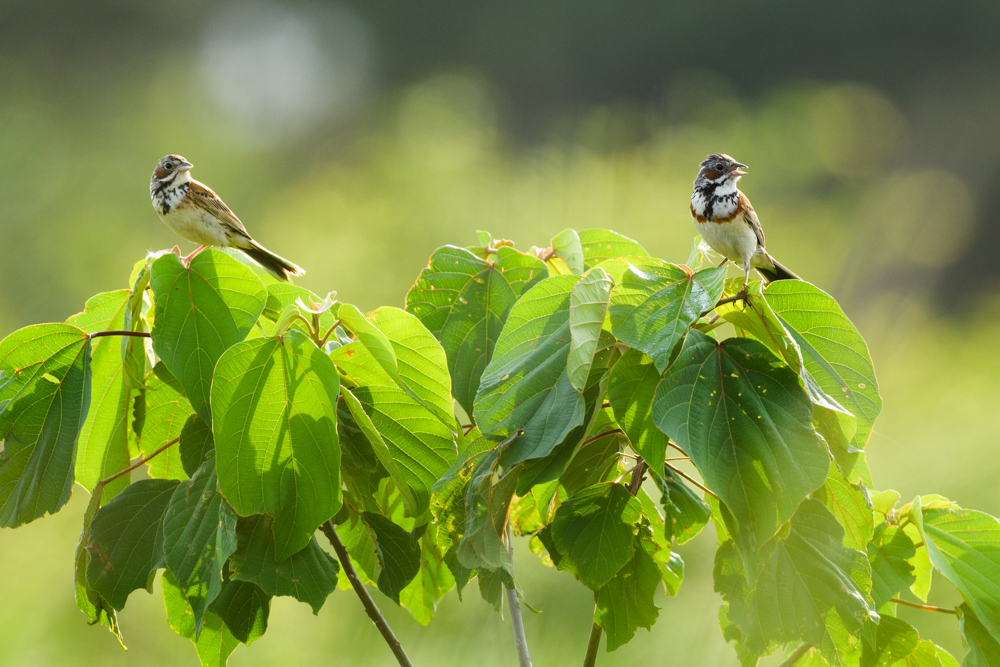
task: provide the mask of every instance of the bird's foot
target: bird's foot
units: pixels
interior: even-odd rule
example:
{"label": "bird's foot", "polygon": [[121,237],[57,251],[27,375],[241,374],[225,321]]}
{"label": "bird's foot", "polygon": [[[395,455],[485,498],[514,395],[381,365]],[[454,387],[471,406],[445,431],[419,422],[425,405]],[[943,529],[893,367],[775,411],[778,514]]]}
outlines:
{"label": "bird's foot", "polygon": [[180,252],[176,245],[173,251],[176,251],[179,256],[181,261],[186,267],[190,268],[191,260],[201,252],[209,246],[206,245],[201,245],[201,246],[188,255],[186,256],[180,256]]}

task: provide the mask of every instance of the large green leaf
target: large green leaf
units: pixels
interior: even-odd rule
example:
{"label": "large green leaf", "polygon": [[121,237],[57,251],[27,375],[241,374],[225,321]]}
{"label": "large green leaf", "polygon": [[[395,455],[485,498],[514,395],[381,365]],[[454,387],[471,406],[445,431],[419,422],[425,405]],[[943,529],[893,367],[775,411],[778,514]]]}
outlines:
{"label": "large green leaf", "polygon": [[660,373],[666,370],[676,345],[702,314],[713,307],[722,293],[725,282],[725,269],[711,267],[693,274],[675,265],[660,261],[650,261],[639,266],[630,266],[612,293],[610,312],[613,333],[622,342],[649,355]]}
{"label": "large green leaf", "polygon": [[657,389],[652,412],[656,425],[685,449],[701,472],[708,487],[717,493],[739,525],[737,540],[749,554],[776,533],[780,525],[792,516],[802,499],[825,482],[830,462],[828,453],[811,426],[811,405],[796,376],[759,342],[741,338],[731,338],[719,343],[698,331],[690,331],[677,358]]}
{"label": "large green leaf", "polygon": [[236,528],[237,516],[219,492],[214,461],[207,461],[191,478],[180,483],[173,493],[162,520],[162,539],[164,562],[191,605],[195,617],[196,635],[200,634],[204,612],[221,591],[223,576],[223,565],[236,549]]}
{"label": "large green leaf", "polygon": [[340,474],[340,454],[336,424],[336,405],[339,389],[338,372],[329,357],[299,332],[289,331],[280,337],[250,339],[230,347],[218,362],[212,396],[217,467],[221,491],[240,515],[263,513],[273,516],[277,558],[282,560],[306,547],[318,526],[335,515],[341,505]]}
{"label": "large green leaf", "polygon": [[557,276],[541,281],[526,292],[512,309],[497,344],[494,356],[484,372],[475,403],[476,422],[484,434],[495,439],[504,439],[519,431],[523,431],[502,454],[501,462],[507,467],[524,460],[545,457],[576,427],[583,423],[585,412],[584,399],[570,381],[567,364],[571,344],[570,323],[571,293],[580,279],[574,276]]}
{"label": "large green leaf", "polygon": [[963,604],[958,608],[961,613],[959,625],[963,637],[969,649],[962,667],[1000,667],[1000,642],[968,604]]}
{"label": "large green leaf", "polygon": [[570,383],[576,390],[582,393],[586,387],[591,368],[601,335],[613,283],[604,270],[599,268],[587,273],[574,287],[571,293],[569,315],[570,339],[570,349],[567,362]]}
{"label": "large green leaf", "polygon": [[249,582],[228,579],[223,582],[221,590],[207,610],[220,616],[235,637],[241,642],[248,645],[262,636],[266,631],[269,614],[271,596],[267,594],[257,585]]}
{"label": "large green leaf", "polygon": [[616,419],[628,437],[632,448],[652,466],[658,466],[665,457],[667,439],[664,433],[657,428],[650,417],[656,388],[662,376],[649,356],[636,349],[630,349],[617,361],[611,372],[608,387],[608,397]]}
{"label": "large green leaf", "polygon": [[[98,481],[129,466],[128,438],[132,413],[132,403],[137,393],[125,382],[121,343],[116,336],[103,336],[91,341],[91,408],[80,432],[75,467],[76,481],[92,492]],[[100,331],[124,329],[124,318],[130,294],[129,289],[97,294],[86,302],[85,311],[69,318],[66,322],[91,334]],[[104,487],[102,499],[106,502],[129,483],[129,475],[123,475]]]}
{"label": "large green leaf", "polygon": [[[142,417],[136,419],[134,423],[138,438],[138,448],[143,456],[147,457],[164,445],[179,437],[187,420],[195,414],[181,386],[162,362],[158,362],[154,368],[146,377],[142,404]],[[188,477],[183,467],[180,447],[171,447],[149,461],[147,465],[150,477],[182,480]]]}
{"label": "large green leaf", "polygon": [[606,634],[606,650],[610,652],[630,641],[639,627],[651,628],[658,616],[658,609],[654,603],[654,596],[661,580],[660,571],[643,541],[636,537],[634,542],[632,559],[613,576],[610,581],[595,592],[595,604],[594,621],[603,628]]}
{"label": "large green leaf", "polygon": [[913,584],[916,578],[913,574],[913,567],[909,561],[916,554],[914,544],[904,531],[896,526],[881,522],[875,529],[872,540],[866,547],[872,571],[872,579],[873,583],[871,595],[875,603],[875,607],[879,609],[898,593]]}
{"label": "large green leaf", "polygon": [[571,570],[580,581],[595,591],[608,583],[634,556],[634,526],[641,517],[641,504],[622,484],[603,483],[592,486],[565,500],[556,511],[551,527],[552,538],[564,564],[559,567]]}
{"label": "large green leaf", "polygon": [[549,275],[544,263],[537,258],[506,247],[498,248],[496,261],[483,260],[462,247],[444,246],[435,252],[406,297],[406,310],[416,315],[441,343],[447,355],[453,395],[468,415],[472,414],[474,400],[483,371],[492,357],[495,345],[511,307],[525,290]]}
{"label": "large green leaf", "polygon": [[411,489],[416,505],[413,517],[428,509],[431,487],[447,470],[456,455],[454,436],[446,425],[415,398],[400,388],[373,356],[370,349],[357,341],[331,351],[331,359],[342,374],[351,394],[361,403],[374,429],[388,448],[392,460],[407,486]]}
{"label": "large green leaf", "polygon": [[215,365],[226,350],[246,337],[263,310],[266,296],[265,288],[252,269],[221,251],[209,249],[194,257],[189,268],[185,267],[174,254],[168,253],[153,262],[150,284],[155,298],[155,314],[152,333],[153,350],[182,386],[194,409],[207,424],[211,424],[210,396]]}
{"label": "large green leaf", "polygon": [[88,413],[90,400],[90,340],[85,332],[76,327],[64,324],[42,324],[19,329],[0,342],[0,435],[3,445],[0,455],[0,526],[15,527],[60,509],[70,498],[74,476],[75,444]]}
{"label": "large green leaf", "polygon": [[801,281],[776,281],[767,285],[764,292],[767,301],[801,349],[806,369],[823,390],[851,412],[857,420],[857,427],[852,440],[853,446],[861,450],[867,442],[875,420],[881,409],[882,403],[870,355],[865,341],[834,298],[811,284]]}
{"label": "large green leaf", "polygon": [[889,615],[883,615],[880,619],[876,633],[876,639],[874,643],[864,642],[860,662],[860,667],[881,667],[895,664],[913,653],[919,642],[919,636],[915,628],[907,623]]}
{"label": "large green leaf", "polygon": [[197,622],[194,613],[182,589],[168,570],[160,577],[168,623],[175,633],[192,641],[197,651],[202,667],[225,667],[229,656],[240,644],[220,616],[210,611],[205,613],[203,622]]}
{"label": "large green leaf", "polygon": [[438,603],[449,590],[455,586],[455,580],[444,560],[445,554],[436,538],[437,532],[432,525],[426,530],[421,538],[420,561],[420,569],[411,582],[400,592],[399,599],[401,605],[408,610],[415,620],[425,626],[432,620]]}
{"label": "large green leaf", "polygon": [[637,242],[614,231],[603,229],[589,229],[578,232],[586,268],[589,269],[606,260],[619,257],[649,257],[648,252]]}
{"label": "large green leaf", "polygon": [[1000,642],[1000,520],[983,512],[964,509],[920,509],[920,501],[912,503],[911,515],[920,528],[932,565],[959,590],[982,624],[995,640]]}
{"label": "large green leaf", "polygon": [[[363,512],[362,519],[373,532],[376,551],[380,566],[377,582],[378,588],[388,597],[398,604],[400,600],[400,593],[413,579],[419,571],[421,563],[421,553],[419,541],[420,534],[408,532],[388,518],[371,512]],[[419,530],[421,534],[426,525]]]}
{"label": "large green leaf", "polygon": [[135,589],[146,588],[151,591],[152,576],[162,557],[162,547],[159,539],[161,522],[172,495],[180,482],[173,480],[150,480],[135,481],[98,511],[91,526],[90,538],[85,548],[91,553],[86,575],[88,585],[119,611],[124,607],[129,594]]}
{"label": "large green leaf", "polygon": [[310,605],[316,615],[328,596],[336,588],[339,568],[338,563],[320,547],[315,538],[311,539],[303,549],[280,561],[276,557],[276,545],[272,530],[272,519],[264,515],[256,515],[239,520],[237,528],[237,549],[230,562],[232,579],[256,584],[268,595],[291,596]]}

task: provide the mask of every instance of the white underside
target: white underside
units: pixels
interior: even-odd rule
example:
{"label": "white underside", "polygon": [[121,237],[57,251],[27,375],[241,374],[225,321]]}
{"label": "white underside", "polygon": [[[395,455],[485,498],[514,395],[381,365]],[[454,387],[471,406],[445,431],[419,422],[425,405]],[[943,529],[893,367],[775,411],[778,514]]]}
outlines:
{"label": "white underside", "polygon": [[716,251],[737,264],[746,272],[751,266],[760,266],[771,269],[773,265],[763,248],[759,246],[756,235],[749,225],[739,219],[722,223],[708,221],[700,222],[692,217],[695,227],[708,244]]}
{"label": "white underside", "polygon": [[159,213],[161,220],[174,232],[188,240],[201,245],[208,245],[225,247],[229,246],[229,241],[220,222],[206,212],[196,207],[177,208],[166,215]]}

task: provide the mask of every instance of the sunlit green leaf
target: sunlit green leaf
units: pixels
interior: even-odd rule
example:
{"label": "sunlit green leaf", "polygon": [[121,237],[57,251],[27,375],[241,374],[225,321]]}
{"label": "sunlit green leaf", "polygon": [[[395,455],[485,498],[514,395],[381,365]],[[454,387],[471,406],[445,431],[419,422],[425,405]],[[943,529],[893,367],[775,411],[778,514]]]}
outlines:
{"label": "sunlit green leaf", "polygon": [[193,408],[207,424],[211,424],[210,395],[215,365],[227,349],[245,338],[263,310],[266,297],[265,287],[252,269],[221,251],[209,249],[195,255],[189,268],[185,267],[174,253],[165,254],[153,263],[150,283],[155,298],[155,314],[152,333],[153,350],[180,383]]}
{"label": "sunlit green leaf", "polygon": [[[147,457],[164,445],[180,437],[184,425],[194,412],[179,383],[160,361],[146,377],[142,419],[136,419],[135,423],[138,436],[138,446],[142,456]],[[156,478],[181,480],[189,477],[183,468],[180,447],[174,446],[150,460],[147,465],[150,477]]]}
{"label": "sunlit green leaf", "polygon": [[336,405],[339,387],[338,372],[328,356],[300,333],[290,330],[282,337],[249,339],[228,349],[217,364],[212,398],[217,467],[221,492],[241,516],[265,512],[273,517],[277,558],[281,561],[305,547],[318,526],[335,515],[341,504],[339,465],[340,454],[336,424]]}
{"label": "sunlit green leaf", "polygon": [[831,511],[845,530],[845,546],[857,550],[864,551],[872,538],[874,523],[874,516],[867,490],[861,485],[856,486],[849,483],[836,465],[831,465],[830,473],[824,486],[815,496],[821,499]]}
{"label": "sunlit green leaf", "polygon": [[909,561],[915,554],[914,544],[904,531],[897,527],[886,523],[881,523],[875,528],[872,540],[866,547],[872,571],[872,595],[876,608],[880,608],[901,591],[910,586],[916,579],[912,573],[913,567]]}
{"label": "sunlit green leaf", "polygon": [[879,667],[893,665],[909,656],[917,647],[919,640],[919,635],[914,627],[892,616],[882,615],[878,625],[875,644],[871,645],[866,642],[864,643],[859,667]]}
{"label": "sunlit green leaf", "polygon": [[199,626],[200,633],[196,631],[195,616],[182,590],[169,571],[165,571],[161,578],[161,582],[168,623],[175,633],[192,641],[197,651],[202,667],[225,667],[230,654],[239,646],[239,642],[219,616],[211,611],[205,613],[203,623]]}
{"label": "sunlit green leaf", "polygon": [[982,618],[977,616],[969,604],[962,604],[959,609],[961,613],[959,625],[963,637],[969,649],[962,667],[1000,667],[1000,641],[991,631]]}
{"label": "sunlit green leaf", "polygon": [[0,342],[0,435],[3,445],[0,455],[0,526],[15,527],[60,509],[70,498],[74,476],[75,445],[88,413],[90,401],[90,341],[85,332],[76,327],[64,324],[41,324],[27,327],[14,332]]}
{"label": "sunlit green leaf", "polygon": [[433,618],[438,603],[449,590],[455,586],[455,580],[444,561],[444,554],[436,538],[437,532],[431,525],[421,537],[420,569],[412,581],[400,592],[399,601],[421,625],[427,626]]}
{"label": "sunlit green leaf", "polygon": [[589,269],[608,259],[620,257],[649,257],[648,252],[637,242],[616,232],[605,229],[589,229],[578,232],[586,268]]}
{"label": "sunlit green leaf", "polygon": [[675,362],[657,388],[652,413],[657,426],[675,440],[688,454],[703,475],[706,485],[718,494],[739,525],[737,540],[748,553],[773,536],[780,525],[790,518],[804,497],[825,482],[830,465],[829,455],[811,427],[811,405],[808,397],[800,387],[797,375],[757,341],[734,337],[719,343],[698,331],[690,331]]}
{"label": "sunlit green leaf", "polygon": [[310,605],[317,615],[328,595],[336,589],[339,566],[337,562],[321,548],[314,538],[310,539],[305,548],[280,561],[276,559],[276,546],[272,531],[272,520],[265,515],[257,515],[239,520],[237,528],[237,549],[230,562],[232,579],[256,584],[268,595],[291,596]]}
{"label": "sunlit green leaf", "polygon": [[618,361],[612,369],[608,386],[608,397],[615,415],[615,419],[625,432],[633,449],[652,465],[664,460],[667,444],[667,439],[664,433],[657,428],[650,417],[655,392],[661,376],[651,358],[637,349],[630,349]]}
{"label": "sunlit green leaf", "polygon": [[677,344],[699,317],[714,306],[724,287],[725,269],[711,268],[692,274],[673,264],[651,260],[638,266],[630,266],[612,293],[610,312],[613,333],[622,342],[649,355],[660,373],[665,371]]}
{"label": "sunlit green leaf", "polygon": [[171,497],[180,482],[173,480],[150,480],[135,481],[99,510],[94,518],[86,548],[90,553],[90,561],[86,572],[87,584],[119,611],[123,608],[130,593],[139,588],[150,589],[151,577],[161,558],[160,525]]}
{"label": "sunlit green leaf", "polygon": [[608,306],[609,299],[613,283],[604,271],[599,268],[587,273],[573,288],[570,299],[569,322],[571,343],[567,363],[570,384],[582,393],[585,388],[599,341]]}
{"label": "sunlit green leaf", "polygon": [[472,414],[474,400],[483,370],[492,358],[495,345],[511,307],[525,290],[549,275],[542,260],[507,247],[497,248],[496,261],[483,260],[465,249],[446,245],[435,252],[406,297],[406,310],[416,315],[440,342],[447,354],[453,394],[467,414]]}
{"label": "sunlit green leaf", "polygon": [[567,228],[552,238],[551,243],[553,251],[560,257],[570,269],[574,275],[581,275],[584,271],[584,254],[580,237],[574,229]]}

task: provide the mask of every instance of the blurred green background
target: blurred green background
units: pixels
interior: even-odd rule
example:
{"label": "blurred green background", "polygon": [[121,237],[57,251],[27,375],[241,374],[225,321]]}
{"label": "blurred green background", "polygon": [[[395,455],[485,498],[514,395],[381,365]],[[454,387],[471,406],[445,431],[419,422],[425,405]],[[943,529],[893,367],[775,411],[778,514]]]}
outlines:
{"label": "blurred green background", "polygon": [[[711,152],[725,151],[752,168],[741,184],[760,214],[773,255],[836,297],[869,341],[886,405],[868,449],[876,486],[914,494],[938,492],[969,506],[1000,515],[997,407],[1000,403],[1000,360],[993,350],[1000,331],[1000,227],[993,212],[1000,203],[1000,5],[990,0],[910,3],[677,2],[402,2],[244,2],[0,1],[0,336],[34,322],[64,320],[96,292],[125,287],[130,269],[147,252],[181,243],[159,221],[149,204],[147,180],[159,156],[175,151],[195,162],[194,176],[217,190],[262,244],[308,268],[301,285],[368,308],[397,305],[435,247],[472,244],[479,228],[526,246],[543,245],[562,228],[608,227],[635,238],[656,255],[678,263],[687,257],[693,235],[687,202],[698,162]],[[87,493],[79,489],[61,513],[0,536],[0,665],[196,665],[194,648],[167,628],[160,596],[134,593],[121,617],[128,653],[104,629],[88,627],[74,603],[72,563]],[[390,665],[392,659],[351,592],[336,592],[317,617],[289,598],[275,598],[267,636],[233,655],[230,665]],[[708,531],[682,550],[689,574],[678,598],[662,598],[659,622],[598,664],[736,665],[715,621],[720,598],[711,591],[712,534]],[[509,625],[480,600],[473,585],[462,604],[451,593],[427,630],[379,596],[394,627],[417,665],[516,665]],[[590,594],[567,574],[548,570],[522,547],[516,562],[528,602],[542,613],[525,614],[536,666],[580,664],[593,610]],[[960,639],[951,616],[907,613],[934,640],[961,655]],[[953,605],[957,597],[939,580],[932,600]]]}

